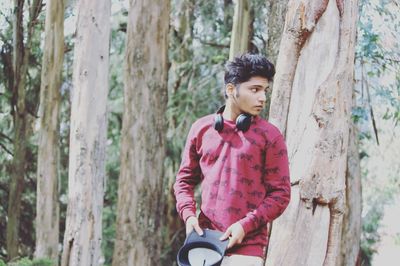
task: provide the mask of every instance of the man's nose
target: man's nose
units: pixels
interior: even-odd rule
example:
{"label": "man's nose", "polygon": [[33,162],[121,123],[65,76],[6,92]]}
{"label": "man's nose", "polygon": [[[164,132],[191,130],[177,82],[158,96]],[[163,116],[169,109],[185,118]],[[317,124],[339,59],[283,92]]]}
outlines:
{"label": "man's nose", "polygon": [[262,94],[261,92],[258,98],[259,101],[263,103],[265,103],[267,98],[266,94],[264,91]]}

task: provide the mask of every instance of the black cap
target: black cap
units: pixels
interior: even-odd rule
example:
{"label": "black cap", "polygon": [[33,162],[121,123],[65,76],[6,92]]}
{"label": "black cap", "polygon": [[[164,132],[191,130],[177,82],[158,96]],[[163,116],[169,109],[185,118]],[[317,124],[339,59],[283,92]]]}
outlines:
{"label": "black cap", "polygon": [[183,246],[180,249],[177,255],[177,261],[179,266],[192,266],[196,265],[207,266],[219,266],[221,263],[226,249],[228,244],[228,240],[221,241],[220,238],[223,234],[222,232],[215,230],[205,229],[202,236],[198,235],[194,230],[187,236]]}

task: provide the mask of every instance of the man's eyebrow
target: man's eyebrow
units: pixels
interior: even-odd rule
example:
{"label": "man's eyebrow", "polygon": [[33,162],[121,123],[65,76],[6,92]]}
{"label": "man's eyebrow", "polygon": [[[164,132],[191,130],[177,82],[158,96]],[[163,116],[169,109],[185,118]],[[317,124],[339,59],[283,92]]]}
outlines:
{"label": "man's eyebrow", "polygon": [[269,89],[270,87],[270,85],[264,86],[266,87],[259,85],[252,85],[249,87],[256,88],[265,89]]}
{"label": "man's eyebrow", "polygon": [[[251,87],[255,87],[264,88],[264,86],[259,85],[255,84],[256,85],[251,85]],[[267,88],[270,86],[268,85],[266,87]]]}

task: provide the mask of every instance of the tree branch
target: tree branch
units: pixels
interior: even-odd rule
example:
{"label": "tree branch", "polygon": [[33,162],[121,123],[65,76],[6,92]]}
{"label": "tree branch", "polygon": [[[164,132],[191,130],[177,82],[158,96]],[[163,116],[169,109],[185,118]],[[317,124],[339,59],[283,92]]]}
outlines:
{"label": "tree branch", "polygon": [[362,87],[362,92],[364,87],[364,85],[363,87],[365,81],[365,86],[367,94],[367,98],[370,111],[371,118],[375,136],[377,143],[379,146],[378,130],[377,132],[376,122],[374,116],[373,109],[371,103],[369,88],[369,84],[367,78],[364,77],[364,62],[365,61],[361,60],[361,71],[362,79],[361,83]]}
{"label": "tree branch", "polygon": [[9,25],[12,25],[12,21],[9,20],[9,19],[4,12],[0,10],[0,14],[5,20]]}
{"label": "tree branch", "polygon": [[41,11],[44,4],[42,4],[42,0],[33,0],[33,2],[30,11],[30,22],[34,24],[38,23],[37,22],[37,19]]}
{"label": "tree branch", "polygon": [[214,43],[203,40],[198,37],[193,37],[198,40],[199,40],[200,43],[206,45],[219,48],[229,48],[229,45],[227,44],[222,44]]}
{"label": "tree branch", "polygon": [[12,143],[13,141],[11,138],[4,134],[5,133],[0,132],[0,137],[5,139]]}
{"label": "tree branch", "polygon": [[0,145],[6,152],[12,156],[14,156],[12,152],[2,143],[0,141]]}
{"label": "tree branch", "polygon": [[294,186],[299,185],[300,181],[301,180],[296,180],[298,181],[291,182],[291,186]]}
{"label": "tree branch", "polygon": [[378,145],[379,145],[379,141],[377,128],[376,123],[374,116],[373,109],[371,104],[369,88],[368,82],[366,82],[366,88],[368,99],[368,101],[370,109],[370,113],[373,127],[376,140]]}

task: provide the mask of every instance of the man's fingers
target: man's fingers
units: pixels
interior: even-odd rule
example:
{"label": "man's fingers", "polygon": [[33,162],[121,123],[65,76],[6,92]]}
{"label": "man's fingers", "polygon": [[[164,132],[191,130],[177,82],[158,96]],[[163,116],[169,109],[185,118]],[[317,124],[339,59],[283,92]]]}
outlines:
{"label": "man's fingers", "polygon": [[233,246],[233,242],[232,238],[230,238],[227,246],[227,249],[229,249]]}
{"label": "man's fingers", "polygon": [[199,235],[203,235],[203,232],[199,225],[197,217],[193,216],[190,216],[186,221],[186,235],[189,235],[194,229]]}
{"label": "man's fingers", "polygon": [[202,230],[198,224],[196,224],[195,223],[194,228],[198,235],[201,235],[199,236],[203,235],[203,231]]}
{"label": "man's fingers", "polygon": [[228,246],[227,247],[228,249],[232,247],[237,244],[241,244],[243,239],[241,239],[236,236],[232,236],[229,240]]}
{"label": "man's fingers", "polygon": [[228,249],[232,247],[238,242],[237,238],[231,237],[229,240],[229,242],[227,247]]}
{"label": "man's fingers", "polygon": [[193,227],[190,226],[186,226],[186,235],[188,235],[193,231]]}
{"label": "man's fingers", "polygon": [[243,229],[240,224],[236,223],[236,224],[231,225],[220,239],[221,240],[223,240],[229,237],[230,236],[227,248],[231,248],[237,244],[241,244],[244,238],[244,233]]}
{"label": "man's fingers", "polygon": [[231,230],[229,227],[225,232],[220,238],[220,240],[226,240],[231,234]]}

